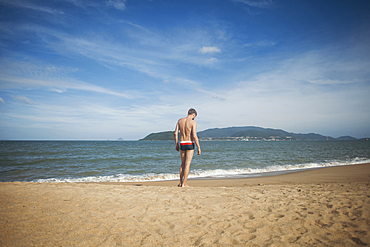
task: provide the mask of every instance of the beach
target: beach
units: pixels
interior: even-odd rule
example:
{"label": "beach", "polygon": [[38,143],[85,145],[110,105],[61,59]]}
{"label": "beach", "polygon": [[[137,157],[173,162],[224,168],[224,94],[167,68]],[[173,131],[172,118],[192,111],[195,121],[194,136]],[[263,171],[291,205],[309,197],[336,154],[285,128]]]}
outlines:
{"label": "beach", "polygon": [[361,246],[370,245],[370,164],[355,165],[315,169],[274,176],[234,179],[216,179],[188,180],[189,188],[177,188],[178,181],[118,183],[46,183],[6,182],[0,183],[0,246],[7,246]]}

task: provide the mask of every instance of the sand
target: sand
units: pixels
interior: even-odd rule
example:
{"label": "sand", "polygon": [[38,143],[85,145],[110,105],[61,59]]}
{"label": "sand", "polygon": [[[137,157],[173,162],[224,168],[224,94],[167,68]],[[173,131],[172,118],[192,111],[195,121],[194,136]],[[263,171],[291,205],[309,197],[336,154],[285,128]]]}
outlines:
{"label": "sand", "polygon": [[204,180],[189,180],[190,188],[178,188],[176,181],[149,183],[22,183],[0,183],[0,246],[353,246],[370,245],[370,164],[319,169],[276,176],[250,179]]}

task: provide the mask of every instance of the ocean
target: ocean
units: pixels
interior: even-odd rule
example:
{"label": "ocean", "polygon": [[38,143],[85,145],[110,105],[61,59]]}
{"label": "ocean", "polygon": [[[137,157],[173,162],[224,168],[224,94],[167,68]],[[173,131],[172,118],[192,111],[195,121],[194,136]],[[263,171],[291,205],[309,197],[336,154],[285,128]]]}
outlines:
{"label": "ocean", "polygon": [[[0,141],[0,182],[22,181],[27,182],[125,182],[175,180],[179,178],[180,154],[175,149],[174,141],[33,141]],[[231,178],[265,176],[276,174],[323,167],[349,165],[370,162],[370,141],[248,141],[201,141],[202,154],[198,156],[195,152],[191,166],[189,179]]]}

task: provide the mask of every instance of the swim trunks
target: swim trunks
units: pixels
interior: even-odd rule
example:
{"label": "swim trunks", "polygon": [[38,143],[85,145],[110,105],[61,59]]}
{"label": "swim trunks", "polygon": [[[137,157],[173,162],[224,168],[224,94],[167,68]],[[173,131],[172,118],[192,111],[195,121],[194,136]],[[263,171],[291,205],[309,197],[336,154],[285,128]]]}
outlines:
{"label": "swim trunks", "polygon": [[194,142],[192,141],[181,141],[180,144],[180,150],[183,151],[190,150],[194,150]]}

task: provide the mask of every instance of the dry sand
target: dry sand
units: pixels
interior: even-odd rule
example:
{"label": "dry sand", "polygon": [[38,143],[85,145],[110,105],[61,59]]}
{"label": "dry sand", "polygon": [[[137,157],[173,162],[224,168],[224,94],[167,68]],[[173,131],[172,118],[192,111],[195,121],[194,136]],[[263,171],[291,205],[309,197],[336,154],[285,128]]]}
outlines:
{"label": "dry sand", "polygon": [[247,179],[213,180],[189,180],[190,188],[177,188],[177,181],[150,183],[51,183],[0,183],[0,246],[234,246],[353,246],[370,245],[370,197],[369,193],[370,181],[370,164],[319,169],[270,177]]}

